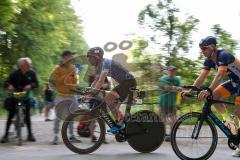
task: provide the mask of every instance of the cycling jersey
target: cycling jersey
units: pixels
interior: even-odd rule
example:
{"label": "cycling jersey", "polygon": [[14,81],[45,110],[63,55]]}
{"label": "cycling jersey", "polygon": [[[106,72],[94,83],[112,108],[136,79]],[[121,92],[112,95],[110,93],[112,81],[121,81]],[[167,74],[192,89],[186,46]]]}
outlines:
{"label": "cycling jersey", "polygon": [[230,53],[224,50],[217,50],[217,61],[215,64],[211,59],[207,58],[204,63],[204,69],[209,70],[212,68],[226,72],[229,78],[232,82],[236,82],[236,83],[240,82],[240,61],[237,59]]}
{"label": "cycling jersey", "polygon": [[96,69],[96,77],[98,78],[102,72],[103,72],[107,73],[107,77],[108,76],[112,78],[119,83],[120,83],[126,80],[134,79],[133,75],[128,72],[125,68],[115,61],[107,59],[103,59],[102,61],[103,62],[99,64]]}
{"label": "cycling jersey", "polygon": [[118,99],[123,102],[127,97],[130,92],[131,88],[136,88],[136,81],[133,75],[128,72],[125,68],[115,61],[107,59],[103,59],[101,63],[97,66],[96,71],[96,78],[98,79],[101,73],[107,73],[107,77],[108,76],[112,78],[117,82],[120,84],[116,86],[113,89],[114,92],[115,90],[118,94],[120,98]]}

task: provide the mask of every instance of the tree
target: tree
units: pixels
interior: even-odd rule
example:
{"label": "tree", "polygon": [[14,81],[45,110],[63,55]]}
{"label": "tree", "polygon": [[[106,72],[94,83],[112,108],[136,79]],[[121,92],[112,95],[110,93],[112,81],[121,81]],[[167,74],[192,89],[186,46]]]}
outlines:
{"label": "tree", "polygon": [[10,22],[14,19],[15,15],[14,14],[14,5],[11,0],[2,0],[0,3],[0,11],[1,15],[0,22],[0,76],[1,74],[0,81],[0,86],[2,82],[4,77],[6,77],[9,70],[8,68],[7,61],[3,58],[6,53],[9,52],[9,43],[8,38],[9,34],[12,34],[14,28],[14,24]]}
{"label": "tree", "polygon": [[232,38],[232,35],[225,30],[221,28],[220,24],[216,24],[211,28],[214,33],[215,36],[218,37],[218,43],[219,43],[218,45],[223,48],[227,50],[232,53],[234,53],[237,48],[238,42]]}
{"label": "tree", "polygon": [[138,20],[140,24],[145,27],[150,28],[152,32],[152,35],[150,35],[151,41],[157,44],[160,44],[162,51],[166,55],[171,57],[168,59],[167,63],[170,63],[171,59],[175,58],[181,50],[185,52],[188,52],[191,45],[192,45],[191,34],[196,28],[197,23],[198,24],[199,20],[190,15],[187,15],[185,21],[181,23],[177,15],[180,10],[174,6],[173,0],[158,0],[156,4],[151,4],[147,5],[145,9],[140,12]]}
{"label": "tree", "polygon": [[[33,65],[39,76],[40,82],[47,81],[49,75],[50,75],[52,68],[58,61],[63,50],[68,49],[80,53],[86,52],[87,44],[82,36],[81,21],[75,14],[74,10],[70,4],[70,0],[53,1],[47,0],[19,0],[15,2],[10,0],[3,0],[8,2],[9,8],[13,8],[8,14],[5,19],[10,19],[2,22],[5,22],[0,29],[4,29],[4,36],[0,36],[0,37],[5,37],[5,43],[0,43],[2,45],[0,49],[1,62],[1,66],[4,66],[8,71],[16,67],[16,61],[19,57],[26,56],[30,57],[33,61]],[[8,26],[14,26],[12,27],[6,27]],[[8,28],[11,28],[10,32]],[[4,79],[7,77],[1,77]]]}

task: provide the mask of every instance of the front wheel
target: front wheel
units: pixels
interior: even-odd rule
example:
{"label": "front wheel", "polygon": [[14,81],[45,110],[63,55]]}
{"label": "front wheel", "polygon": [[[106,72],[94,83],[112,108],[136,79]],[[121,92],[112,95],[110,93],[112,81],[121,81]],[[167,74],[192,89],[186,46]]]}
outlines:
{"label": "front wheel", "polygon": [[196,135],[195,131],[199,123],[199,118],[201,114],[196,112],[194,112],[186,114],[179,118],[173,127],[171,134],[171,144],[174,151],[179,158],[183,160],[204,160],[209,158],[214,152],[216,148],[218,138],[216,129],[212,121],[208,118],[205,119],[202,126],[198,137],[196,138],[192,137],[192,135]]}
{"label": "front wheel", "polygon": [[87,154],[93,152],[99,148],[103,141],[105,137],[105,125],[103,120],[99,117],[97,117],[93,115],[88,111],[90,110],[80,110],[75,113],[68,116],[65,120],[63,124],[61,134],[62,132],[62,138],[65,145],[68,148],[72,151],[79,154]]}
{"label": "front wheel", "polygon": [[24,115],[23,111],[20,107],[21,106],[17,106],[19,107],[17,113],[16,122],[15,121],[16,125],[16,130],[17,134],[18,144],[20,147],[22,144],[22,126],[24,123],[23,117]]}

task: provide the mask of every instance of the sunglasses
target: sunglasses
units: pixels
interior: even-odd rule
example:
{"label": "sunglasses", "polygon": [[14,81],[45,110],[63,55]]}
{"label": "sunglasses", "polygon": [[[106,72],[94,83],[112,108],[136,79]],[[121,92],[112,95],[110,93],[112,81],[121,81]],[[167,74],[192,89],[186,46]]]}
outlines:
{"label": "sunglasses", "polygon": [[210,47],[205,46],[207,47],[201,47],[201,50],[204,51]]}

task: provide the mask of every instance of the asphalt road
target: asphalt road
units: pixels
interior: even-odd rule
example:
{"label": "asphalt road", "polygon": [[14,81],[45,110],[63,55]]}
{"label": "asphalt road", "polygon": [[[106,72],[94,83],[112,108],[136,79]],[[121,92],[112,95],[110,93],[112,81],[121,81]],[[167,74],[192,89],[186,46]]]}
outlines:
{"label": "asphalt road", "polygon": [[[72,152],[61,143],[58,145],[50,145],[53,138],[53,122],[44,122],[43,117],[39,116],[32,116],[33,124],[33,129],[37,142],[26,142],[25,140],[23,146],[17,146],[13,138],[10,143],[6,144],[0,144],[0,160],[55,160],[110,160],[121,160],[125,159],[130,160],[177,160],[178,158],[174,153],[169,142],[164,142],[161,147],[154,152],[149,154],[145,154],[139,153],[132,149],[127,143],[128,142],[120,143],[116,142],[112,136],[107,136],[108,144],[103,144],[98,150],[91,154],[85,155],[79,155]],[[240,159],[231,157],[232,150],[229,149],[226,143],[226,138],[221,138],[216,150],[213,155],[210,159],[217,160],[236,159]],[[5,121],[3,118],[0,122],[0,135],[2,135],[5,127]]]}

